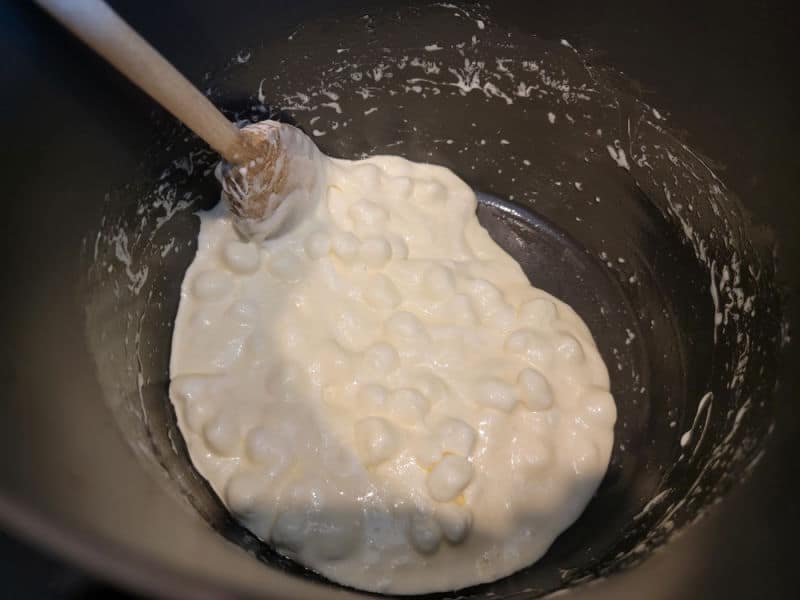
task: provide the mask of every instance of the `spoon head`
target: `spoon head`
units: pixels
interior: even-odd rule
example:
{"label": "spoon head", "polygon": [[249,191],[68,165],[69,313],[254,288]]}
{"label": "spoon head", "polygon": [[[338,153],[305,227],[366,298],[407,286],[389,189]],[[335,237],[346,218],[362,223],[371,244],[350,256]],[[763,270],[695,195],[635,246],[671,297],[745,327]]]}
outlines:
{"label": "spoon head", "polygon": [[237,227],[244,236],[252,237],[255,227],[267,220],[275,214],[284,198],[288,174],[288,167],[285,144],[282,140],[281,129],[289,126],[273,121],[264,121],[244,127],[241,131],[242,147],[240,151],[242,158],[236,165],[222,160],[217,167],[216,174],[222,185],[222,199],[233,218]]}
{"label": "spoon head", "polygon": [[222,185],[222,198],[239,232],[247,239],[258,242],[300,225],[315,210],[324,192],[326,160],[312,140],[296,127],[280,122],[267,120],[247,126],[241,130],[242,136],[241,160],[233,164],[223,162],[218,165],[217,176]]}

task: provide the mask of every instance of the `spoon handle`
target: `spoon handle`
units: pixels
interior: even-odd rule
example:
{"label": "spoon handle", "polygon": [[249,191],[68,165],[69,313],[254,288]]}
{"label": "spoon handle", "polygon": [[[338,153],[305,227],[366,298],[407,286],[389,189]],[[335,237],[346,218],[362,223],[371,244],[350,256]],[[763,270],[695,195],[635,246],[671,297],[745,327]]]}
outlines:
{"label": "spoon handle", "polygon": [[230,163],[236,163],[240,155],[242,141],[238,129],[220,113],[218,109],[145,40],[140,36],[102,0],[35,0],[35,2],[162,106],[185,124]]}

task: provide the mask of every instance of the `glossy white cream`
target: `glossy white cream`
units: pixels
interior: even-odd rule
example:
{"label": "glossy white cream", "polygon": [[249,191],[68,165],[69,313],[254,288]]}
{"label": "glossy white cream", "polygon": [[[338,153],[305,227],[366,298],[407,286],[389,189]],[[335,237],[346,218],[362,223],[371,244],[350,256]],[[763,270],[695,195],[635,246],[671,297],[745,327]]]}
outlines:
{"label": "glossy white cream", "polygon": [[500,578],[536,561],[584,508],[608,467],[616,412],[606,368],[585,325],[570,307],[530,284],[517,263],[492,241],[475,216],[476,198],[468,186],[447,169],[385,156],[354,162],[326,158],[300,133],[282,125],[281,135],[305,155],[310,171],[294,187],[301,213],[285,198],[279,222],[261,244],[242,242],[222,206],[202,215],[197,256],[185,275],[173,341],[170,395],[193,462],[238,519],[263,540],[331,579],[361,589],[402,594],[449,590]]}

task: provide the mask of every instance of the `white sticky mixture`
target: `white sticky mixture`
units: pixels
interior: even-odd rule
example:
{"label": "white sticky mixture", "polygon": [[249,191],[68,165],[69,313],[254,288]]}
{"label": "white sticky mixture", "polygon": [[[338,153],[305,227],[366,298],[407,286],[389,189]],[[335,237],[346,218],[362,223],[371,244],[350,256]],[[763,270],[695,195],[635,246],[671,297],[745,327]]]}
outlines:
{"label": "white sticky mixture", "polygon": [[197,256],[185,275],[173,341],[170,395],[193,462],[236,517],[260,538],[334,581],[367,590],[404,594],[451,590],[499,578],[535,562],[583,510],[604,475],[610,457],[616,411],[605,366],[584,323],[568,305],[531,286],[518,264],[494,243],[475,217],[476,198],[468,186],[447,169],[385,156],[354,162],[326,158],[301,134],[283,126],[282,139],[306,157],[309,166],[294,189],[303,218],[285,218],[282,228],[262,244],[242,242],[222,206],[202,215]]}

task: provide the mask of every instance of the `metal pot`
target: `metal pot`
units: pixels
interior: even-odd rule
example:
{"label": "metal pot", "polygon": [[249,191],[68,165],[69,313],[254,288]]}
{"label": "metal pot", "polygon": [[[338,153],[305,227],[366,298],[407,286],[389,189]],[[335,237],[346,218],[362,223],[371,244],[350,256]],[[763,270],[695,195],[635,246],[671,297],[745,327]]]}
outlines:
{"label": "metal pot", "polygon": [[[716,580],[725,596],[757,589],[758,581],[729,571],[737,557],[768,565],[752,548],[764,526],[758,511],[788,509],[780,495],[765,496],[760,487],[780,480],[781,458],[774,449],[760,482],[746,484],[731,507],[708,510],[760,463],[791,383],[776,391],[781,350],[787,338],[773,251],[776,238],[784,241],[789,262],[797,254],[787,187],[796,173],[768,167],[775,150],[749,142],[757,136],[736,118],[751,115],[778,143],[789,138],[775,123],[793,115],[777,80],[760,95],[728,96],[772,58],[768,51],[748,51],[757,68],[721,53],[739,39],[763,34],[742,15],[727,16],[729,26],[705,30],[699,23],[712,9],[694,7],[692,22],[654,7],[564,7],[516,2],[494,6],[393,3],[244,3],[231,9],[213,2],[165,3],[156,18],[150,6],[119,2],[117,8],[236,120],[284,119],[303,127],[329,155],[350,158],[389,152],[450,167],[481,193],[480,218],[498,242],[518,259],[534,283],[573,304],[591,328],[608,365],[619,414],[614,452],[607,476],[583,516],[555,542],[541,562],[501,581],[459,591],[461,596],[533,597],[568,587],[576,597],[682,597]],[[192,212],[216,203],[215,157],[197,140],[30,6],[2,7],[5,63],[2,85],[11,108],[4,111],[6,212],[3,325],[7,341],[4,357],[0,513],[5,527],[114,581],[166,597],[356,596],[277,554],[233,521],[189,462],[167,395],[169,345],[182,274],[194,255],[198,223]],[[777,448],[797,429],[797,418],[778,420]],[[689,147],[695,143],[732,167],[728,171]],[[638,569],[629,569],[663,546],[664,552]],[[686,527],[709,510],[711,525]],[[797,533],[796,514],[783,535]],[[665,543],[686,528],[682,541]],[[694,81],[714,82],[695,90]]]}

